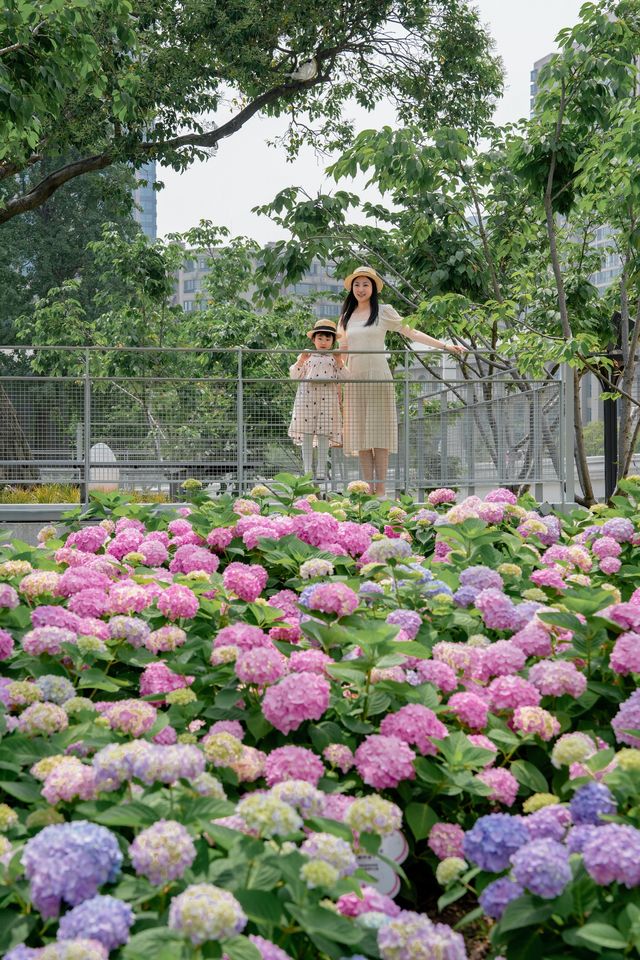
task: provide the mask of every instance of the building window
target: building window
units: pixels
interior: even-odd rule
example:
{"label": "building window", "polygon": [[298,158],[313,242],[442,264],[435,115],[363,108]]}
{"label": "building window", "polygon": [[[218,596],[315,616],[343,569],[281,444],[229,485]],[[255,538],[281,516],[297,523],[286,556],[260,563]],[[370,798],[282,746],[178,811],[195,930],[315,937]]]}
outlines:
{"label": "building window", "polygon": [[200,289],[201,281],[198,279],[189,279],[184,281],[183,288],[185,293],[199,291]]}
{"label": "building window", "polygon": [[196,307],[196,301],[192,300],[185,300],[183,303],[183,310],[186,312],[193,312]]}

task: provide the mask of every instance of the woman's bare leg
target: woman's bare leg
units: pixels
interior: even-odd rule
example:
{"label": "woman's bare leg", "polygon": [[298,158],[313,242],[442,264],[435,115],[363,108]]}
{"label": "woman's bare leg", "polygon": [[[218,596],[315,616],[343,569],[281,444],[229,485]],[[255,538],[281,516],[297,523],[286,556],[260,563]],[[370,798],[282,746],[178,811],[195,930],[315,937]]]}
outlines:
{"label": "woman's bare leg", "polygon": [[382,448],[375,448],[373,452],[373,463],[375,475],[375,486],[374,491],[377,496],[384,496],[386,491],[386,481],[388,468],[389,454],[389,450]]}
{"label": "woman's bare leg", "polygon": [[374,468],[374,455],[372,450],[359,450],[360,471],[362,479],[366,481],[369,484],[370,492],[373,492]]}

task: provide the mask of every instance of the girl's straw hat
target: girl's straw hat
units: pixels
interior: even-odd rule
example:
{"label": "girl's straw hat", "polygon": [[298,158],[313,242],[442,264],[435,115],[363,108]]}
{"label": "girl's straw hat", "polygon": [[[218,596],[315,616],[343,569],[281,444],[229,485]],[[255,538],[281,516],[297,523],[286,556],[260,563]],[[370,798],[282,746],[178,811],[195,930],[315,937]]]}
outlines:
{"label": "girl's straw hat", "polygon": [[359,277],[368,277],[374,282],[379,294],[384,286],[384,282],[374,269],[369,266],[364,265],[357,268],[348,276],[344,279],[344,288],[351,291],[352,284],[355,279]]}
{"label": "girl's straw hat", "polygon": [[337,337],[337,327],[335,322],[327,319],[320,319],[315,322],[313,329],[307,331],[307,337],[311,339],[318,333],[325,333]]}

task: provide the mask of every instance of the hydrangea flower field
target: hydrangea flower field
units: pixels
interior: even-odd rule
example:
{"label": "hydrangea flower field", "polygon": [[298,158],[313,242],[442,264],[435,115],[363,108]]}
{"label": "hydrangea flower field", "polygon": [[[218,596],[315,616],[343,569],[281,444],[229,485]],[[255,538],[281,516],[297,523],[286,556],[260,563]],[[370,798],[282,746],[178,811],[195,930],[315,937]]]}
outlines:
{"label": "hydrangea flower field", "polygon": [[425,505],[373,501],[357,481],[344,496],[318,500],[309,482],[283,475],[246,498],[209,498],[188,480],[190,506],[170,508],[127,503],[116,495],[98,494],[87,512],[41,532],[37,549],[16,540],[0,544],[0,954],[9,960],[177,960],[181,958],[414,960],[616,958],[640,954],[640,583],[640,478],[628,478],[612,506],[543,516],[532,500],[498,488],[482,499],[435,489]]}

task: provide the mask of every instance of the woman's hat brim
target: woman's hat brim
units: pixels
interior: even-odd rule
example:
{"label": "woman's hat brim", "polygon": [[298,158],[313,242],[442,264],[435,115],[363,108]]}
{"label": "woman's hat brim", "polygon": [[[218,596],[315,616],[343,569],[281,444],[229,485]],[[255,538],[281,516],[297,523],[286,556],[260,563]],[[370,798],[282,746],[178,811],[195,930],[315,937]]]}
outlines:
{"label": "woman's hat brim", "polygon": [[359,267],[344,279],[344,288],[350,291],[352,287],[353,281],[359,277],[368,277],[375,285],[378,293],[380,293],[384,286],[384,283],[382,279],[373,268]]}

